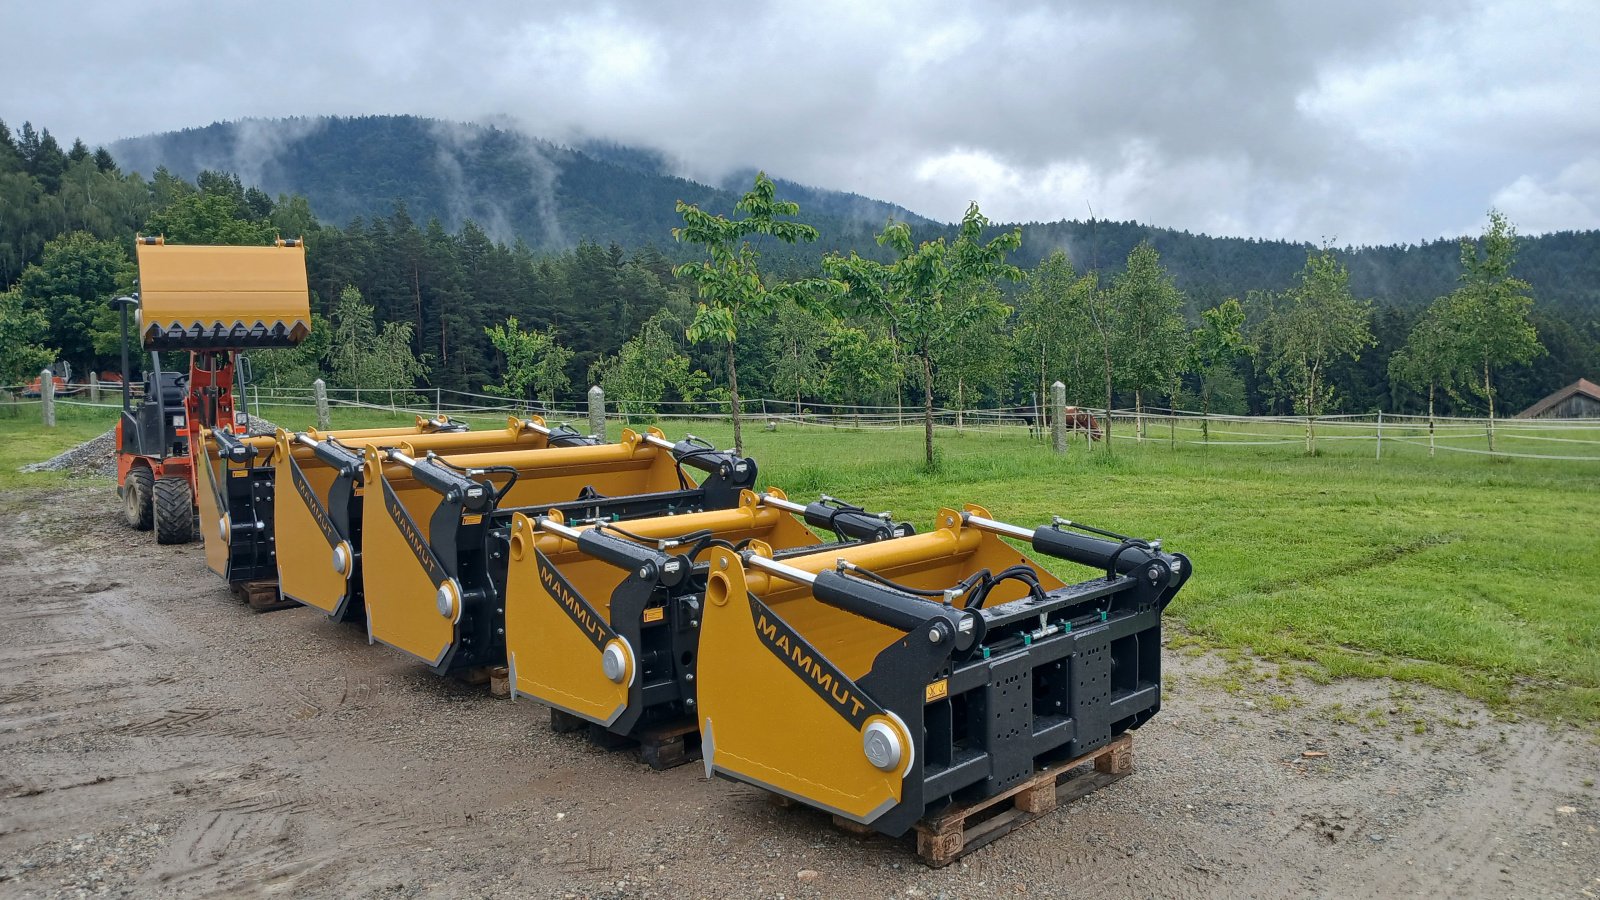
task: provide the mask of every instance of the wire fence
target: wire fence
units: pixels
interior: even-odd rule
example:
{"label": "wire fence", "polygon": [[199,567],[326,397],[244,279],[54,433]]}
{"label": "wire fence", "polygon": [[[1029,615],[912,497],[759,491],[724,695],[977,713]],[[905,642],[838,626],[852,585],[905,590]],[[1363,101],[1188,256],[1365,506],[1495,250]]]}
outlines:
{"label": "wire fence", "polygon": [[[1103,446],[1108,436],[1117,443],[1244,452],[1311,451],[1345,456],[1452,455],[1534,459],[1574,463],[1600,462],[1600,419],[1498,419],[1402,415],[1383,412],[1316,416],[1241,416],[1162,408],[1118,409],[1067,407],[1061,417],[1068,441],[1091,448]],[[588,405],[516,400],[489,394],[437,388],[417,389],[324,388],[329,407],[427,415],[539,415],[551,422],[585,423],[589,417]],[[921,407],[800,402],[770,398],[741,398],[740,409],[748,427],[880,430],[923,429],[924,411]],[[961,409],[935,407],[932,417],[936,431],[1005,435],[1051,441],[1053,421],[1048,407],[1021,406]],[[668,420],[728,422],[728,401],[629,403],[605,399],[602,406],[609,421],[640,423]],[[316,387],[250,386],[246,406],[258,415],[263,407],[310,407],[316,403]],[[98,403],[82,391],[53,398],[59,406],[115,409],[121,406],[120,386],[103,386]],[[41,405],[43,398],[26,396],[23,386],[0,387],[0,414],[18,418],[21,410]]]}

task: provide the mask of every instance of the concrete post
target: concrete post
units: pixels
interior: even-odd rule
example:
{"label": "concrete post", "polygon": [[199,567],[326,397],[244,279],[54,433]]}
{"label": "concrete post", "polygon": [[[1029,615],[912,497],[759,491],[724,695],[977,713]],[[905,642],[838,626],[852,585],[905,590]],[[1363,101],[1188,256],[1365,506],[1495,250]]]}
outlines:
{"label": "concrete post", "polygon": [[588,406],[588,415],[590,434],[598,438],[602,441],[606,440],[605,404],[604,391],[598,384],[591,387],[587,394]]}
{"label": "concrete post", "polygon": [[40,386],[42,417],[42,422],[45,427],[56,427],[55,400],[55,394],[53,381],[54,375],[50,368],[44,368],[40,374]]}
{"label": "concrete post", "polygon": [[91,372],[89,375],[89,399],[91,403],[98,404],[101,398],[100,389],[100,382],[97,373]]}
{"label": "concrete post", "polygon": [[1054,452],[1064,454],[1067,450],[1067,437],[1065,417],[1065,388],[1064,383],[1058,380],[1051,385],[1051,405],[1052,439]]}
{"label": "concrete post", "polygon": [[318,378],[313,383],[316,413],[317,428],[322,431],[330,430],[331,426],[326,387],[324,379]]}

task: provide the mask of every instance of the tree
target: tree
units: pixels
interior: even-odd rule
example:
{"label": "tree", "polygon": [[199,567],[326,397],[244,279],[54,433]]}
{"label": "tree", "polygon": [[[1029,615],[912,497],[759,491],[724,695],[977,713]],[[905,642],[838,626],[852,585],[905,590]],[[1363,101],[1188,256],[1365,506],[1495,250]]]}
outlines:
{"label": "tree", "polygon": [[617,354],[602,358],[591,368],[590,380],[599,384],[625,417],[631,419],[653,417],[668,388],[675,387],[687,399],[693,400],[704,384],[704,374],[691,369],[689,361],[674,343],[667,330],[668,316],[658,314],[645,322],[638,333],[625,342]]}
{"label": "tree", "polygon": [[1435,301],[1408,335],[1405,345],[1390,356],[1388,375],[1394,384],[1426,392],[1429,429],[1429,456],[1434,456],[1435,404],[1436,392],[1440,387],[1452,392],[1458,380],[1462,356],[1459,334],[1451,321],[1452,304],[1450,296]]}
{"label": "tree", "polygon": [[[1202,325],[1190,333],[1188,348],[1188,367],[1199,380],[1202,416],[1209,416],[1213,391],[1219,374],[1226,371],[1241,357],[1248,354],[1248,350],[1243,331],[1245,312],[1237,298],[1228,298],[1215,307],[1201,311]],[[1202,417],[1203,439],[1209,439],[1208,420]]]}
{"label": "tree", "polygon": [[295,347],[249,351],[249,357],[253,384],[279,388],[286,387],[303,388],[322,375],[322,362],[329,356],[333,328],[327,319],[313,311],[309,336]]}
{"label": "tree", "polygon": [[390,322],[379,328],[374,321],[374,308],[364,302],[360,290],[348,285],[342,291],[332,310],[327,358],[331,374],[337,384],[355,389],[358,401],[361,390],[388,391],[413,388],[417,379],[427,376],[428,366],[411,351],[412,327],[410,323]]}
{"label": "tree", "polygon": [[252,219],[241,197],[224,188],[175,194],[170,202],[151,214],[144,229],[146,233],[164,235],[169,242],[181,244],[216,244],[254,246],[270,244],[277,236],[277,230],[270,221]]}
{"label": "tree", "polygon": [[1049,382],[1060,379],[1067,388],[1068,396],[1079,400],[1088,381],[1101,368],[1096,343],[1097,337],[1087,303],[1095,288],[1095,275],[1078,275],[1064,252],[1055,251],[1031,272],[1017,301],[1017,343],[1023,370],[1037,379],[1035,387],[1041,398],[1049,396]]}
{"label": "tree", "polygon": [[978,312],[970,316],[959,313],[965,324],[949,331],[940,338],[934,348],[936,383],[955,404],[958,429],[964,425],[964,415],[970,394],[997,386],[1007,376],[1011,355],[1008,336],[1000,331],[1010,309],[1000,302],[997,290],[991,285],[984,285],[976,294],[965,301],[979,306]]}
{"label": "tree", "polygon": [[817,394],[823,384],[824,374],[819,354],[828,336],[827,324],[810,310],[790,298],[778,303],[767,333],[772,352],[770,379],[773,390],[785,398],[793,398],[797,411],[804,396]]}
{"label": "tree", "polygon": [[1545,351],[1528,316],[1533,303],[1530,284],[1510,275],[1517,248],[1517,233],[1501,212],[1490,209],[1488,227],[1478,241],[1462,239],[1460,251],[1462,285],[1448,298],[1448,317],[1457,336],[1462,363],[1470,365],[1476,374],[1468,385],[1486,401],[1489,415],[1488,444],[1491,453],[1494,449],[1495,392],[1494,376],[1497,369],[1511,364],[1527,362]]}
{"label": "tree", "polygon": [[934,466],[933,418],[934,350],[947,335],[990,313],[988,295],[980,289],[997,278],[1019,279],[1021,270],[1005,262],[1006,254],[1021,245],[1021,228],[997,236],[985,243],[981,240],[989,223],[974,202],[966,211],[953,244],[944,238],[915,245],[909,224],[891,222],[877,237],[878,244],[894,252],[896,260],[888,264],[860,257],[854,250],[848,258],[832,254],[823,259],[824,271],[843,284],[843,293],[838,299],[845,312],[880,319],[888,325],[892,339],[903,344],[919,360],[924,399],[925,463]]}
{"label": "tree", "polygon": [[1287,387],[1301,412],[1307,416],[1306,452],[1316,453],[1313,419],[1331,402],[1332,391],[1325,389],[1328,365],[1340,359],[1358,360],[1361,351],[1374,343],[1369,327],[1370,303],[1354,299],[1348,285],[1350,272],[1327,248],[1309,253],[1297,285],[1285,295],[1286,308],[1275,310],[1266,324],[1274,356],[1269,369]]}
{"label": "tree", "polygon": [[1159,253],[1147,242],[1141,242],[1129,253],[1126,269],[1113,278],[1110,294],[1113,354],[1117,358],[1124,386],[1134,389],[1136,430],[1139,440],[1144,438],[1143,406],[1142,401],[1145,389],[1171,387],[1181,361],[1185,335],[1181,312],[1185,298],[1160,263]]}
{"label": "tree", "polygon": [[[844,326],[836,328],[828,335],[826,346],[829,359],[824,380],[824,389],[828,397],[837,403],[859,406],[881,398],[883,392],[900,379],[893,346],[889,341],[872,335],[860,328]],[[859,424],[859,410],[856,417]]]}
{"label": "tree", "polygon": [[47,323],[44,343],[57,348],[64,359],[88,371],[98,364],[97,340],[102,349],[115,343],[118,332],[116,312],[108,305],[111,299],[132,290],[135,271],[120,243],[101,240],[86,232],[70,232],[46,243],[41,261],[26,267],[16,287],[24,308],[41,314]]}
{"label": "tree", "polygon": [[701,246],[710,259],[682,264],[674,272],[696,284],[700,301],[686,335],[692,342],[725,341],[735,452],[743,452],[736,364],[736,346],[740,325],[750,316],[769,312],[778,298],[805,300],[810,293],[798,284],[782,284],[768,289],[759,270],[759,254],[751,248],[748,238],[759,235],[774,238],[786,244],[815,241],[819,232],[812,226],[779,218],[799,215],[798,203],[776,200],[774,183],[762,172],[758,172],[752,189],[741,197],[734,209],[744,217],[734,220],[702,211],[698,206],[680,201],[675,206],[684,223],[671,232],[676,240]]}
{"label": "tree", "polygon": [[531,391],[535,397],[543,400],[547,408],[554,408],[556,393],[571,386],[565,369],[575,353],[557,342],[555,329],[524,331],[520,329],[517,318],[512,315],[504,324],[485,328],[486,333],[494,347],[504,355],[505,361],[501,384],[484,386],[489,393],[517,399],[526,399]]}
{"label": "tree", "polygon": [[45,346],[48,325],[45,316],[37,310],[27,308],[19,292],[13,290],[0,292],[0,386],[21,384],[28,381],[57,357],[57,350]]}

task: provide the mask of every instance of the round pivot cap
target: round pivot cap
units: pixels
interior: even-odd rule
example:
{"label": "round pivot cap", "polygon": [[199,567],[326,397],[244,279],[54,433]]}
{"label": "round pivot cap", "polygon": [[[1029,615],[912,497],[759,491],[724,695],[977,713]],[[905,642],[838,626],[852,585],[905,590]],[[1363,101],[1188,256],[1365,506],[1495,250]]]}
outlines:
{"label": "round pivot cap", "polygon": [[436,606],[441,616],[448,618],[455,618],[458,604],[458,591],[452,581],[445,581],[439,585],[436,594]]}
{"label": "round pivot cap", "polygon": [[898,733],[889,725],[881,721],[870,723],[863,733],[863,750],[869,762],[875,767],[884,771],[892,771],[899,765],[903,754],[902,742]]}
{"label": "round pivot cap", "polygon": [[348,575],[350,564],[350,554],[346,543],[342,542],[332,549],[332,568],[338,575]]}
{"label": "round pivot cap", "polygon": [[228,516],[225,514],[218,519],[218,530],[221,541],[225,544],[229,542],[231,530],[230,524]]}
{"label": "round pivot cap", "polygon": [[607,645],[602,654],[602,671],[606,678],[617,684],[622,683],[627,673],[627,655],[622,646],[616,642],[612,642]]}

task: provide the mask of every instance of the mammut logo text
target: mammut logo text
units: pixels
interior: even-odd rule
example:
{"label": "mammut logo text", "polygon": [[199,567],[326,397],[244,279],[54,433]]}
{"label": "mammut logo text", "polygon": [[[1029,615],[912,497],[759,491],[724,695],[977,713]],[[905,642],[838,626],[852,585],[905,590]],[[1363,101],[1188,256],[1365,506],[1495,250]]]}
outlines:
{"label": "mammut logo text", "polygon": [[435,557],[426,540],[420,532],[388,482],[383,482],[383,496],[385,508],[400,534],[417,560],[428,574],[434,586],[441,583],[449,576]]}
{"label": "mammut logo text", "polygon": [[305,507],[311,514],[319,529],[330,545],[337,545],[341,539],[328,517],[322,501],[318,498],[305,477],[298,463],[291,459],[290,464],[293,484]]}
{"label": "mammut logo text", "polygon": [[843,718],[859,729],[868,717],[883,712],[872,700],[861,693],[855,684],[752,595],[750,601],[755,618],[755,625],[764,645],[804,681]]}
{"label": "mammut logo text", "polygon": [[536,560],[540,582],[546,591],[560,606],[597,648],[603,648],[615,635],[607,625],[577,591],[549,562],[543,553],[536,551]]}

